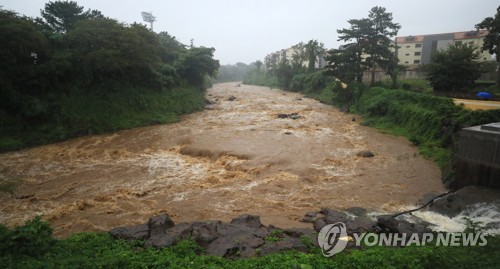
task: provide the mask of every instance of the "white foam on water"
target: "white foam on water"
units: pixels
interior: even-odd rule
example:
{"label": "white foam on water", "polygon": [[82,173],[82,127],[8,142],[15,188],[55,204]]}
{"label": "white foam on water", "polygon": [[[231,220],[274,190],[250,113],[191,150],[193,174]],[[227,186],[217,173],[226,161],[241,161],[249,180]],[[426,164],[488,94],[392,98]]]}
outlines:
{"label": "white foam on water", "polygon": [[248,191],[249,190],[257,186],[258,186],[263,183],[264,182],[262,182],[258,180],[255,180],[253,181],[248,184],[242,186],[241,189],[242,190]]}
{"label": "white foam on water", "polygon": [[182,157],[175,154],[168,153],[152,154],[147,161],[148,172],[150,177],[158,179],[168,179],[168,183],[176,185],[185,183],[188,181],[198,180],[207,174],[208,168],[203,163],[190,163],[185,161]]}
{"label": "white foam on water", "polygon": [[[464,221],[460,221],[454,218],[449,217],[435,212],[429,211],[418,211],[411,213],[416,217],[424,221],[432,224],[430,228],[434,231],[439,232],[461,232],[465,230],[466,226]],[[412,220],[406,219],[410,221]]]}
{"label": "white foam on water", "polygon": [[179,192],[181,193],[176,193],[172,196],[174,196],[172,200],[173,201],[181,201],[185,200],[185,198],[187,194],[187,192]]}
{"label": "white foam on water", "polygon": [[500,234],[500,202],[498,201],[494,203],[478,203],[469,206],[459,214],[456,216],[451,218],[447,216],[431,211],[418,211],[411,213],[415,216],[434,225],[435,226],[430,227],[433,231],[452,232],[463,232],[467,227],[467,219],[468,219],[477,225],[481,230],[481,232],[489,234]]}

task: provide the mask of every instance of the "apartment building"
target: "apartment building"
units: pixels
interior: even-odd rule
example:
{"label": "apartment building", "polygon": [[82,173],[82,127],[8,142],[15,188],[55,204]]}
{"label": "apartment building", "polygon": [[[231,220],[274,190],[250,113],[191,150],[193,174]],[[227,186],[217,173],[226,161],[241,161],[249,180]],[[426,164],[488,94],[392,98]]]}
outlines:
{"label": "apartment building", "polygon": [[[409,36],[397,37],[396,42],[398,46],[398,58],[400,63],[409,67],[416,67],[420,65],[430,63],[432,53],[438,50],[446,50],[450,44],[454,44],[467,43],[476,45],[478,48],[482,47],[487,31],[483,30],[478,31],[456,32],[450,33]],[[480,58],[483,61],[492,60],[491,55],[486,51],[481,53]]]}

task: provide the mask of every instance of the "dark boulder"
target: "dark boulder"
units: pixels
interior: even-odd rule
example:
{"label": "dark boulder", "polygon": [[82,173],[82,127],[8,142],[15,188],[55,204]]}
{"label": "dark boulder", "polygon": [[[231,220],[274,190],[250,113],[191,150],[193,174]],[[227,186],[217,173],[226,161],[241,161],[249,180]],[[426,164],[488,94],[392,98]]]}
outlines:
{"label": "dark boulder", "polygon": [[307,212],[302,220],[299,220],[302,222],[313,223],[317,220],[317,216],[318,212]]}
{"label": "dark boulder", "polygon": [[361,157],[373,157],[375,156],[374,153],[368,150],[361,150],[363,151],[359,151],[356,155],[356,156]]}
{"label": "dark boulder", "polygon": [[186,239],[191,239],[197,242],[201,246],[206,248],[211,242],[220,236],[220,234],[217,227],[221,225],[221,221],[209,221],[205,222],[195,222],[188,228],[181,232],[181,238]]}
{"label": "dark boulder", "polygon": [[260,228],[263,226],[260,220],[260,218],[259,216],[251,215],[243,215],[236,218],[232,219],[230,223],[233,224],[239,225],[243,225],[254,228]]}
{"label": "dark boulder", "polygon": [[405,220],[398,219],[388,215],[378,216],[377,222],[377,226],[380,228],[382,232],[396,233],[403,234],[411,234],[416,233],[420,234],[430,232],[432,231],[423,223],[411,223]]}
{"label": "dark boulder", "polygon": [[180,223],[169,229],[164,233],[158,233],[150,236],[145,242],[145,247],[149,247],[162,248],[175,244],[181,240],[183,232],[187,229],[191,227],[191,223]]}
{"label": "dark boulder", "polygon": [[321,213],[326,216],[324,218],[326,223],[329,224],[333,224],[339,222],[345,222],[348,220],[348,216],[345,212],[334,210],[333,210],[326,208],[322,208],[320,212]]}
{"label": "dark boulder", "polygon": [[167,214],[161,214],[163,215],[154,216],[149,219],[148,224],[150,236],[156,235],[157,234],[161,234],[165,233],[168,229],[174,227],[174,223]]}
{"label": "dark boulder", "polygon": [[328,224],[334,224],[340,222],[344,223],[346,225],[348,234],[356,233],[371,232],[376,224],[377,222],[366,216],[367,212],[365,209],[357,207],[347,209],[344,213],[344,211],[340,211],[334,210],[327,208],[322,208],[320,212],[324,217],[318,219],[314,222],[313,227],[318,233],[322,228]]}
{"label": "dark boulder", "polygon": [[376,224],[376,221],[372,220],[372,219],[365,216],[358,216],[344,222],[346,225],[348,234],[358,233],[373,232],[373,228]]}
{"label": "dark boulder", "polygon": [[366,216],[368,212],[366,209],[359,207],[352,207],[347,209],[344,211],[352,214],[356,216]]}
{"label": "dark boulder", "polygon": [[220,221],[201,221],[174,225],[173,221],[166,215],[161,215],[150,218],[149,223],[130,227],[125,227],[115,228],[109,232],[116,238],[131,240],[145,240],[145,247],[163,248],[175,244],[181,240],[188,239],[193,240],[206,250],[208,255],[212,255],[224,257],[250,257],[278,251],[295,249],[299,251],[305,251],[306,247],[300,240],[301,236],[315,237],[312,230],[308,229],[300,230],[282,230],[271,225],[267,227],[262,224],[259,216],[249,215],[243,215],[233,219],[230,223],[223,223]]}
{"label": "dark boulder", "polygon": [[496,201],[500,201],[500,190],[492,189],[476,186],[469,186],[461,189],[455,192],[445,196],[436,200],[429,206],[429,210],[445,215],[449,217],[454,217],[461,213],[461,212],[474,204],[481,203],[492,203]]}
{"label": "dark boulder", "polygon": [[113,229],[109,232],[114,238],[128,240],[144,240],[149,237],[149,228],[147,224],[142,224],[138,225],[129,227],[118,227]]}

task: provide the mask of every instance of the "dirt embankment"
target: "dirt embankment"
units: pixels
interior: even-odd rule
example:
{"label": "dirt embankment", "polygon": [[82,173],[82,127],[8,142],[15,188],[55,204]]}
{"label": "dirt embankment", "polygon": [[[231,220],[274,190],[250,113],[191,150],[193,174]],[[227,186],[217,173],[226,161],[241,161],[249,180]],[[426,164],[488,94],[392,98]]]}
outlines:
{"label": "dirt embankment", "polygon": [[[56,235],[63,236],[74,232],[108,230],[113,227],[143,223],[152,215],[167,213],[177,222],[212,219],[229,220],[244,213],[260,215],[264,224],[272,223],[280,227],[306,226],[298,221],[306,212],[324,207],[339,209],[358,206],[375,210],[396,211],[402,206],[415,204],[424,193],[444,191],[438,167],[418,154],[417,148],[404,138],[381,134],[376,130],[360,126],[352,116],[297,94],[253,86],[236,87],[236,83],[216,84],[206,95],[212,103],[205,111],[185,116],[180,123],[154,126],[122,131],[113,134],[84,137],[61,143],[0,155],[0,180],[17,184],[13,193],[0,192],[0,222],[9,225],[17,225],[39,214],[52,223]],[[357,157],[356,153],[362,150],[370,150],[376,155],[371,158]],[[236,99],[229,101],[231,95]]]}

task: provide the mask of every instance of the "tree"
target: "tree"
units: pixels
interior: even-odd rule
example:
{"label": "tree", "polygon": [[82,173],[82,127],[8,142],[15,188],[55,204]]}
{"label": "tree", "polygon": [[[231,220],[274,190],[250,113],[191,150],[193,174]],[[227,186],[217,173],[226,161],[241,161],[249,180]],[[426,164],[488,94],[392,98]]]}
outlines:
{"label": "tree", "polygon": [[36,25],[31,19],[18,16],[15,12],[0,10],[0,45],[0,81],[1,87],[0,99],[4,99],[1,95],[6,94],[12,89],[18,89],[25,94],[40,94],[42,78],[37,78],[37,73],[42,70],[41,64],[47,61],[49,53],[49,43],[45,36],[40,32],[36,30]]}
{"label": "tree", "polygon": [[218,60],[213,59],[213,55],[215,51],[215,48],[195,47],[191,47],[184,53],[178,59],[175,64],[177,71],[180,75],[193,85],[199,86],[203,86],[204,80],[206,76],[212,77],[216,77],[218,68],[221,66]]}
{"label": "tree", "polygon": [[45,21],[53,30],[57,32],[64,33],[72,29],[75,23],[81,20],[91,18],[102,18],[103,16],[101,12],[97,10],[88,10],[84,12],[82,6],[78,6],[77,2],[73,1],[57,1],[53,2],[49,2],[45,4],[45,8],[41,10],[41,14]]}
{"label": "tree", "polygon": [[485,18],[482,22],[476,25],[477,30],[484,29],[488,31],[488,33],[485,38],[482,48],[481,47],[482,51],[489,51],[490,54],[495,54],[497,63],[497,71],[496,86],[500,89],[500,5],[497,9],[497,12],[494,17],[489,17]]}
{"label": "tree", "polygon": [[319,42],[316,40],[310,40],[305,46],[305,52],[308,62],[308,72],[313,72],[315,69],[315,63],[319,61],[319,57],[323,56],[325,52],[324,44]]}
{"label": "tree", "polygon": [[357,44],[353,43],[341,46],[339,49],[333,49],[328,51],[326,59],[329,64],[327,67],[332,70],[334,76],[341,80],[341,81],[350,82],[356,81],[356,79],[360,72],[359,67],[357,51]]}
{"label": "tree", "polygon": [[273,53],[271,54],[266,56],[264,60],[264,64],[266,68],[269,72],[269,74],[274,74],[278,68],[279,62],[279,57],[278,53]]}
{"label": "tree", "polygon": [[295,50],[293,51],[291,63],[292,69],[294,73],[302,73],[304,70],[304,66],[303,68],[304,63],[307,59],[306,48],[305,43],[301,42],[291,47]]}
{"label": "tree", "polygon": [[258,59],[255,63],[255,67],[256,67],[258,72],[260,72],[260,70],[263,64],[263,62],[259,60]]}
{"label": "tree", "polygon": [[393,66],[395,61],[394,53],[391,49],[395,50],[395,45],[391,42],[392,37],[396,36],[401,26],[397,23],[392,23],[392,13],[388,13],[385,8],[376,6],[371,9],[368,16],[371,23],[372,30],[367,43],[366,53],[370,55],[367,61],[371,67],[371,84],[373,85],[375,81],[375,74],[376,66],[384,67],[387,69],[389,65]]}
{"label": "tree", "polygon": [[450,45],[446,51],[437,51],[432,55],[430,64],[427,66],[428,70],[427,80],[429,80],[435,91],[460,91],[465,89],[469,86],[473,86],[475,80],[480,77],[483,69],[481,64],[479,61],[480,55],[477,47],[469,44],[457,44],[455,45]]}
{"label": "tree", "polygon": [[280,85],[282,89],[287,90],[289,89],[290,85],[292,79],[294,74],[291,66],[286,58],[287,57],[283,57],[280,62],[276,71],[276,76]]}
{"label": "tree", "polygon": [[157,35],[160,43],[164,49],[162,57],[163,62],[171,64],[173,64],[176,59],[178,59],[179,55],[186,50],[185,46],[178,41],[177,41],[175,37],[170,35],[168,32],[162,31],[164,32],[161,32]]}
{"label": "tree", "polygon": [[[392,13],[388,13],[385,8],[376,6],[370,10],[368,18],[358,19],[353,19],[349,20],[350,28],[337,30],[339,37],[339,41],[354,41],[346,52],[350,53],[349,59],[354,57],[352,65],[356,65],[348,70],[355,72],[355,81],[362,82],[363,70],[371,69],[372,75],[372,84],[374,83],[376,66],[387,68],[391,62],[395,61],[394,53],[390,50],[394,47],[390,38],[396,36],[401,26],[392,22]],[[362,56],[367,54],[367,58]]]}
{"label": "tree", "polygon": [[363,72],[366,69],[365,62],[363,62],[362,55],[365,49],[367,42],[372,34],[371,23],[369,19],[363,18],[365,19],[354,19],[348,20],[349,25],[350,23],[350,28],[346,29],[336,30],[339,35],[339,41],[355,41],[350,44],[350,48],[349,52],[354,59],[352,63],[353,67],[351,70],[355,72],[354,79],[358,82],[362,82]]}

